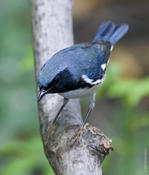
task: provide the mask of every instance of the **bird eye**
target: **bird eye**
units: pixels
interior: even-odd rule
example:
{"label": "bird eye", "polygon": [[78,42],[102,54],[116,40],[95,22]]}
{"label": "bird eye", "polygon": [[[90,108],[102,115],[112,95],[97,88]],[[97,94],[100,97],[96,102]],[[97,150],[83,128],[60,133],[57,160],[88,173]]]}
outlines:
{"label": "bird eye", "polygon": [[54,79],[55,84],[56,83],[58,83],[60,79],[58,76]]}

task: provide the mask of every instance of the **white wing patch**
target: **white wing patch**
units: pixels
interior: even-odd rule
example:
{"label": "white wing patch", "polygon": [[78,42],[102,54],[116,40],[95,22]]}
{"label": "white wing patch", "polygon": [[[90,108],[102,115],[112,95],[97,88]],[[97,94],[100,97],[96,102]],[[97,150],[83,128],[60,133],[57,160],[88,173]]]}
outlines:
{"label": "white wing patch", "polygon": [[99,79],[95,81],[94,80],[89,78],[85,75],[82,75],[82,79],[87,83],[93,85],[99,84],[103,83],[105,77],[104,75],[102,79]]}
{"label": "white wing patch", "polygon": [[106,67],[106,64],[102,64],[101,67],[102,70],[104,71]]}
{"label": "white wing patch", "polygon": [[114,47],[113,48],[113,44],[110,49],[110,51],[112,51]]}
{"label": "white wing patch", "polygon": [[87,83],[92,84],[93,80],[89,78],[85,75],[82,75],[82,79]]}

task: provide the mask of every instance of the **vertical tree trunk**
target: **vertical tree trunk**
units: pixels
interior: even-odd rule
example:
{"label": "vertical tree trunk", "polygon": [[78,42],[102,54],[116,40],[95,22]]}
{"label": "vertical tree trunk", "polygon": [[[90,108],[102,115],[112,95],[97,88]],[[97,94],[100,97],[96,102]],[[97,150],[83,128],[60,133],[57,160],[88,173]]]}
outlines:
{"label": "vertical tree trunk", "polygon": [[[63,103],[63,98],[56,94],[52,95],[46,95],[41,101],[38,106],[39,110],[40,127],[45,153],[47,158],[54,170],[56,175],[102,175],[101,165],[104,158],[111,148],[110,140],[99,130],[87,124],[84,129],[80,129],[82,122],[79,99],[71,100],[69,102],[61,114],[60,118],[57,123],[55,127],[51,126],[51,122],[54,118]],[[34,45],[35,63],[36,77],[39,70],[44,63],[55,53],[60,50],[73,44],[72,23],[72,17],[71,13],[72,5],[72,0],[32,0],[32,17],[33,31]],[[78,139],[72,136],[79,132]]]}

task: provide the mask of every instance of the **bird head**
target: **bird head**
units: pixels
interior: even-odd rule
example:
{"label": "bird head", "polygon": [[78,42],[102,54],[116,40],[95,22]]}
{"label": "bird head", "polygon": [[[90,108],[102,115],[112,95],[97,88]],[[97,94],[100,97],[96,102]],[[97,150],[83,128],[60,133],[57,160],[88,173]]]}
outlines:
{"label": "bird head", "polygon": [[60,59],[60,55],[56,56],[55,56],[48,60],[42,67],[39,72],[38,77],[38,83],[40,90],[39,96],[38,97],[38,101],[40,101],[44,95],[48,94],[49,93],[61,93],[75,88],[77,84],[76,78],[75,77],[77,76],[74,76],[74,72],[71,64],[69,65],[64,59]]}
{"label": "bird head", "polygon": [[[58,90],[57,86],[59,86],[60,81],[60,77],[58,73],[51,81],[50,79],[45,83],[39,80],[41,80],[41,75],[39,74],[38,78],[39,77],[38,81],[40,89],[40,92],[38,97],[38,101],[40,101],[44,95],[48,94],[49,93],[54,93],[58,92]],[[48,77],[48,75],[45,75],[45,77]]]}

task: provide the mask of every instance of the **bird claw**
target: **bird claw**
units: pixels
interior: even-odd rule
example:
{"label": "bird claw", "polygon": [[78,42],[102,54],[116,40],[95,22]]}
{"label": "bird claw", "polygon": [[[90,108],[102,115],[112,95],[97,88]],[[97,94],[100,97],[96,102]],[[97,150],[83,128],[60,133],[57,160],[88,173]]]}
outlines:
{"label": "bird claw", "polygon": [[72,148],[75,144],[78,144],[81,139],[89,124],[87,122],[86,124],[81,126],[76,133],[71,139],[71,141],[73,141],[72,145],[71,143]]}
{"label": "bird claw", "polygon": [[50,128],[48,129],[48,133],[47,138],[45,142],[45,145],[48,145],[48,143],[50,139],[48,139],[52,136],[50,135],[53,135],[54,131],[55,133],[56,125],[53,123],[52,123]]}

